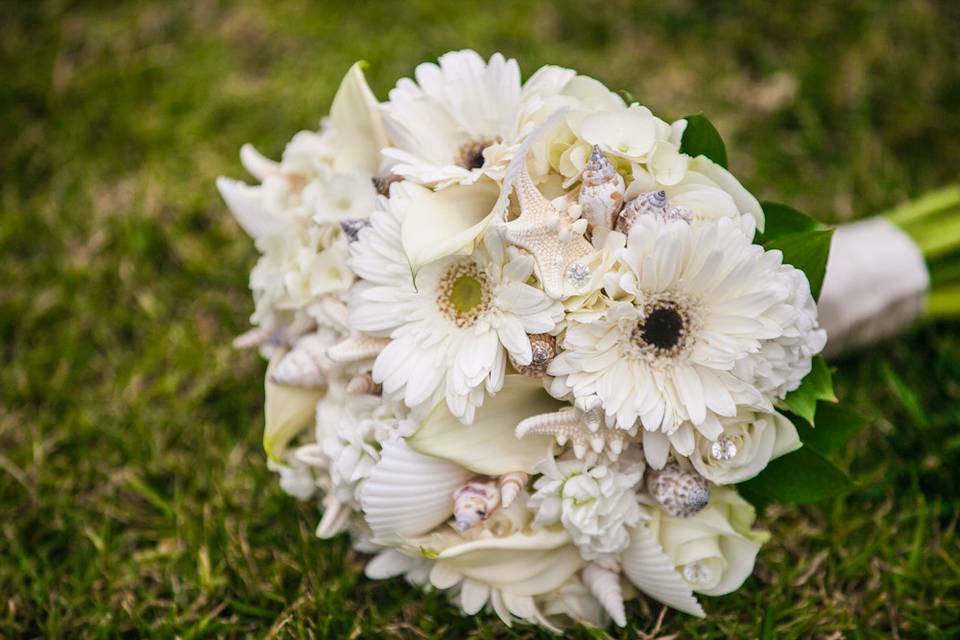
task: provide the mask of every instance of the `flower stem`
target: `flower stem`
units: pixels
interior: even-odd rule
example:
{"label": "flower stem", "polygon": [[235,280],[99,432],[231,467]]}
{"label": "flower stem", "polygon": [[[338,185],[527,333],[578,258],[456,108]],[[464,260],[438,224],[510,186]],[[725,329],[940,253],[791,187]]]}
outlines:
{"label": "flower stem", "polygon": [[908,232],[915,224],[930,220],[940,214],[960,207],[960,186],[952,185],[947,187],[930,192],[916,199],[903,204],[881,215],[894,224]]}

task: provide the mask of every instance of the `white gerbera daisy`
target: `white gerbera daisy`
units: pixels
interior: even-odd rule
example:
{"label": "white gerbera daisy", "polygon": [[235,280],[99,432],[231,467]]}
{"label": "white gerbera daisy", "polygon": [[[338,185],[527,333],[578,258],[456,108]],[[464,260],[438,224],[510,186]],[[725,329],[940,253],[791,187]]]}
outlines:
{"label": "white gerbera daisy", "polygon": [[[551,365],[549,372],[557,377],[552,388],[555,394],[571,392],[577,399],[598,396],[610,421],[627,430],[640,420],[644,428],[644,450],[652,467],[663,466],[671,443],[681,455],[690,455],[694,446],[694,427],[711,441],[723,432],[719,417],[734,417],[741,406],[772,410],[771,397],[763,392],[786,383],[784,373],[808,367],[815,341],[805,350],[775,349],[777,360],[771,362],[768,344],[802,332],[801,326],[816,332],[816,323],[797,320],[804,315],[810,296],[792,266],[782,264],[782,254],[750,243],[735,220],[702,221],[691,225],[681,221],[665,222],[645,216],[634,226],[620,258],[626,268],[618,283],[617,301],[611,303],[604,317],[589,324],[570,322],[563,343],[564,351]],[[763,372],[764,380],[753,377],[753,372]],[[790,358],[789,368],[778,361]]]}
{"label": "white gerbera daisy", "polygon": [[532,260],[518,256],[509,261],[499,236],[491,227],[473,254],[451,256],[426,265],[417,274],[415,287],[400,237],[401,222],[412,199],[426,189],[406,182],[393,186],[386,210],[373,213],[370,225],[351,246],[351,267],[363,281],[354,288],[350,303],[351,327],[376,336],[393,338],[376,359],[372,375],[387,394],[403,391],[404,402],[411,408],[445,397],[451,412],[467,425],[472,422],[475,409],[482,403],[485,391],[495,394],[503,385],[507,353],[519,364],[529,364],[533,356],[527,334],[551,333],[563,316],[562,307],[537,288],[526,284],[532,273]]}
{"label": "white gerbera daisy", "polygon": [[520,71],[516,61],[495,53],[487,63],[473,50],[446,53],[438,59],[439,64],[427,63],[419,65],[415,71],[416,82],[406,78],[400,80],[383,105],[384,126],[394,146],[383,151],[384,156],[395,162],[392,172],[422,184],[444,186],[458,182],[468,184],[483,176],[503,169],[513,148],[535,123],[528,117],[541,109],[543,99],[560,92],[574,76],[575,72],[557,67],[543,67],[521,88]]}

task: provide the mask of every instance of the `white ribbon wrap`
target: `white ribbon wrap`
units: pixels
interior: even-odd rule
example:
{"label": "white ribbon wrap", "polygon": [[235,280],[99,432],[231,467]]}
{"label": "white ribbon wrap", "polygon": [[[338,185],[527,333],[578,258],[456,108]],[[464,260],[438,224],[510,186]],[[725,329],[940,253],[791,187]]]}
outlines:
{"label": "white ribbon wrap", "polygon": [[930,277],[921,251],[903,231],[885,219],[877,217],[838,227],[834,234],[824,282],[818,306],[820,324],[827,332],[829,338],[823,354],[830,357],[870,344],[899,333],[923,313],[930,282]]}

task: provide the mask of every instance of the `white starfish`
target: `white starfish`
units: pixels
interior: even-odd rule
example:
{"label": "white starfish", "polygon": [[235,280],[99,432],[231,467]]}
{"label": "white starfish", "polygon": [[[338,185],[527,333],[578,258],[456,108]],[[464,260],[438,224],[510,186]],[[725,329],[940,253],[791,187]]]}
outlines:
{"label": "white starfish", "polygon": [[553,436],[559,446],[564,446],[568,441],[572,444],[575,455],[582,460],[590,451],[594,454],[605,453],[614,461],[628,444],[628,438],[636,433],[604,426],[601,408],[597,407],[586,411],[576,408],[566,408],[555,412],[536,415],[522,421],[517,425],[515,433],[518,438],[522,438],[529,434]]}
{"label": "white starfish", "polygon": [[523,158],[518,169],[513,187],[520,207],[520,217],[502,225],[502,233],[508,242],[528,251],[534,259],[536,275],[547,295],[555,299],[562,298],[564,278],[570,278],[574,284],[585,277],[589,277],[589,268],[580,261],[594,251],[591,245],[579,232],[583,224],[573,228],[574,222],[548,201],[533,183]]}

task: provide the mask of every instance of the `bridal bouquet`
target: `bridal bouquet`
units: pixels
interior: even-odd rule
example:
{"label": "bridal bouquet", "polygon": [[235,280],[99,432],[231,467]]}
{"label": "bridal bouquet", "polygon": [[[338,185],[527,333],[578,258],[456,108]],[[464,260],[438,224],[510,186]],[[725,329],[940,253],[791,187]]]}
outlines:
{"label": "bridal bouquet", "polygon": [[378,103],[357,64],[348,71],[319,130],[297,133],[276,163],[246,145],[240,156],[256,187],[221,177],[218,187],[240,225],[252,236],[262,256],[249,277],[255,300],[254,329],[236,340],[237,347],[258,347],[267,358],[264,448],[287,493],[323,505],[317,535],[324,538],[348,531],[357,550],[372,555],[365,572],[372,579],[403,576],[413,585],[445,591],[464,614],[493,611],[507,624],[520,619],[554,629],[567,622],[627,625],[624,600],[639,593],[694,616],[706,615],[698,596],[726,595],[743,585],[768,534],[755,527],[755,500],[811,500],[837,490],[847,478],[827,461],[833,424],[850,419],[834,402],[815,299],[822,284],[832,233],[785,206],[759,203],[727,170],[724,143],[703,115],[666,122],[644,107],[569,69],[547,65],[522,82],[516,61],[462,50],[420,66]]}

